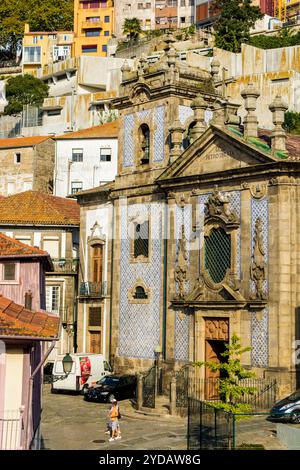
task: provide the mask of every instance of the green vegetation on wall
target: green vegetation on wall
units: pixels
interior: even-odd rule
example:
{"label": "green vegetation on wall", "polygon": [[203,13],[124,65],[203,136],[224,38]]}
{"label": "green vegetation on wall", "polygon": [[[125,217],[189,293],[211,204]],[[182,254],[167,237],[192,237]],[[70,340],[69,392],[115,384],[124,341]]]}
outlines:
{"label": "green vegetation on wall", "polygon": [[300,31],[295,34],[293,28],[289,27],[283,27],[277,35],[257,35],[251,37],[248,43],[253,46],[264,49],[269,49],[285,47],[300,45]]}

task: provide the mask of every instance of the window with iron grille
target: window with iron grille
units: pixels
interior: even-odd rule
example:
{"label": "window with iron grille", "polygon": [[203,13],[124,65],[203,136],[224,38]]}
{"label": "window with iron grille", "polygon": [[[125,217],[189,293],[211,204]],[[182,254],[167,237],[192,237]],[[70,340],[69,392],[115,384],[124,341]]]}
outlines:
{"label": "window with iron grille", "polygon": [[144,288],[141,286],[137,286],[135,290],[134,297],[136,299],[147,299],[148,297],[146,293]]}
{"label": "window with iron grille", "polygon": [[149,223],[150,222],[146,221],[138,225],[137,223],[135,226],[134,249],[134,257],[136,258],[140,256],[148,257],[149,245]]}
{"label": "window with iron grille", "polygon": [[225,232],[222,228],[213,228],[210,233],[209,236],[205,237],[205,242],[204,261],[205,267],[208,271],[212,280],[216,283],[220,283],[224,278],[226,274],[227,269],[231,268],[231,239],[230,235]]}
{"label": "window with iron grille", "polygon": [[101,307],[90,307],[89,310],[89,326],[92,327],[100,327],[101,325]]}

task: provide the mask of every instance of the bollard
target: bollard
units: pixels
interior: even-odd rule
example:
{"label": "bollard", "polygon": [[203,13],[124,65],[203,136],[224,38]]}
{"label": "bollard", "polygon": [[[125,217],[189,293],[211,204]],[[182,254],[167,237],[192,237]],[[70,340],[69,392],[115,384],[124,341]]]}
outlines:
{"label": "bollard", "polygon": [[177,378],[173,377],[170,384],[170,415],[176,415],[176,379]]}
{"label": "bollard", "polygon": [[137,410],[141,410],[143,402],[143,378],[142,374],[139,373],[137,376]]}

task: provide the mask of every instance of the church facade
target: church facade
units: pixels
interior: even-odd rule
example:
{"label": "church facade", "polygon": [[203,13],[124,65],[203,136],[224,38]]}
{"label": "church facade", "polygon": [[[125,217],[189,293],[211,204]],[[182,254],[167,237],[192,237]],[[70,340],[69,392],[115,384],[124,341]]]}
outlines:
{"label": "church facade", "polygon": [[[142,56],[136,70],[131,70],[125,63],[122,70],[123,78],[120,95],[114,102],[120,117],[118,173],[114,182],[95,191],[85,191],[78,195],[83,215],[95,204],[111,206],[111,224],[106,239],[107,272],[110,316],[107,325],[108,351],[116,370],[127,372],[145,370],[153,365],[155,352],[161,351],[163,368],[171,372],[188,362],[210,360],[222,361],[224,346],[235,332],[241,339],[243,346],[251,346],[251,352],[243,354],[243,364],[255,370],[258,377],[276,378],[285,391],[299,386],[296,343],[300,338],[300,284],[298,277],[300,266],[300,207],[298,203],[300,192],[300,155],[298,138],[287,137],[282,127],[286,105],[276,96],[268,109],[273,117],[274,131],[267,134],[259,130],[255,111],[259,94],[252,84],[247,85],[242,93],[247,113],[242,127],[237,116],[238,105],[224,97],[224,85],[219,78],[219,64],[213,60],[210,73],[186,65],[176,60],[172,39],[167,37],[163,58],[151,65]],[[209,377],[209,371],[202,368],[203,377]]]}

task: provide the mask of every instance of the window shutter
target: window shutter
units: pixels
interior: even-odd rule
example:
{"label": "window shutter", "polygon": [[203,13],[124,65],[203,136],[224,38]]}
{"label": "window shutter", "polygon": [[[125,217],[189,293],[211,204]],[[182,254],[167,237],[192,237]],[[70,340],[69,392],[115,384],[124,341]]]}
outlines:
{"label": "window shutter", "polygon": [[90,307],[89,310],[89,326],[92,327],[100,327],[101,325],[101,307]]}

